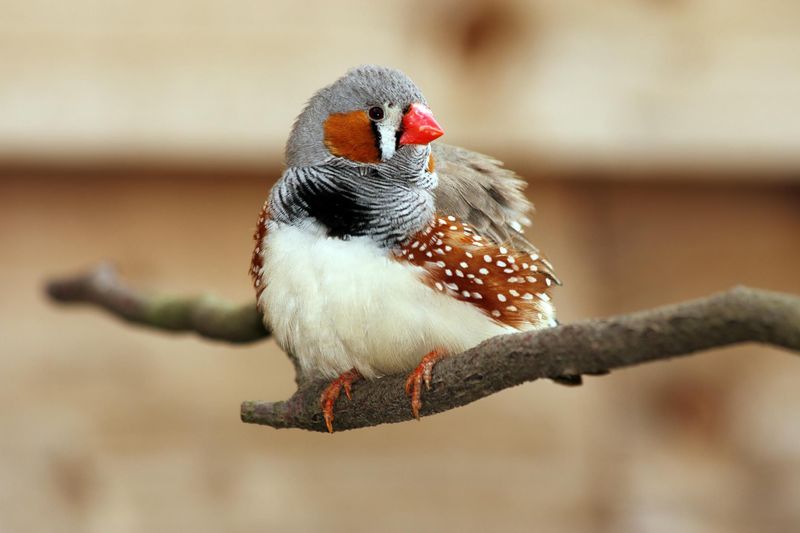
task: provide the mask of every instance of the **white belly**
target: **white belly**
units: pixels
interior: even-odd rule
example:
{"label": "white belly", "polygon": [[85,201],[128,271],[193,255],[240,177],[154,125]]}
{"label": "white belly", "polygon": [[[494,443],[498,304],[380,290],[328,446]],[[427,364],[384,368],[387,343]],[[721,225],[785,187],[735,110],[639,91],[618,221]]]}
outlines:
{"label": "white belly", "polygon": [[319,228],[299,228],[272,224],[261,247],[266,286],[258,301],[265,314],[265,322],[283,349],[295,355],[306,375],[332,378],[354,367],[368,378],[410,370],[416,366],[424,355],[434,349],[443,349],[448,353],[458,353],[496,335],[518,330],[496,323],[475,307],[430,289],[420,281],[422,269],[395,261],[369,239],[357,238],[345,241],[326,237]]}

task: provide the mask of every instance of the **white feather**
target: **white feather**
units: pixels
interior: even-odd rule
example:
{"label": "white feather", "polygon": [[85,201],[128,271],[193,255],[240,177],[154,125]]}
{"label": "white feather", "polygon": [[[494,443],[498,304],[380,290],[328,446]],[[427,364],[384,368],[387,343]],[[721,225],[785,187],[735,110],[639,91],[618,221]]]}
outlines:
{"label": "white feather", "polygon": [[388,103],[383,106],[385,115],[384,119],[378,123],[378,129],[380,133],[380,143],[381,159],[386,162],[393,157],[396,149],[396,133],[402,120],[402,110],[395,106]]}
{"label": "white feather", "polygon": [[296,227],[271,223],[262,245],[266,286],[259,299],[259,305],[265,314],[265,323],[270,327],[279,345],[297,358],[303,370],[310,375],[332,378],[354,367],[368,378],[412,370],[424,355],[435,349],[442,349],[451,354],[460,352],[496,335],[518,331],[512,327],[500,325],[475,307],[428,287],[421,281],[422,269],[395,260],[368,238],[338,239],[327,237],[319,226]]}

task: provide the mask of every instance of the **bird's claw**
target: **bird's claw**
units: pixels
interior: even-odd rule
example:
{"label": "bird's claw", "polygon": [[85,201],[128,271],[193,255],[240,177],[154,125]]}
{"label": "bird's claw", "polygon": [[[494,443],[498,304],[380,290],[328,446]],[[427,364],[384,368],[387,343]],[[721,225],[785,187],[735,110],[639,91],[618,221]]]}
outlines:
{"label": "bird's claw", "polygon": [[422,375],[416,368],[409,376],[406,381],[405,388],[406,394],[411,397],[411,407],[413,416],[418,420],[420,419],[419,411],[421,407],[421,391]]}
{"label": "bird's claw", "polygon": [[445,355],[443,351],[433,350],[424,356],[419,364],[409,375],[406,381],[405,386],[406,394],[411,397],[411,407],[413,416],[418,420],[420,419],[420,410],[422,406],[421,396],[422,384],[425,384],[426,390],[430,390],[432,381],[432,373],[434,365]]}
{"label": "bird's claw", "polygon": [[359,380],[363,377],[359,371],[355,369],[351,369],[341,375],[330,383],[323,391],[320,397],[320,402],[326,426],[329,433],[333,433],[334,410],[335,404],[343,388],[348,399],[352,400],[351,390],[353,383]]}

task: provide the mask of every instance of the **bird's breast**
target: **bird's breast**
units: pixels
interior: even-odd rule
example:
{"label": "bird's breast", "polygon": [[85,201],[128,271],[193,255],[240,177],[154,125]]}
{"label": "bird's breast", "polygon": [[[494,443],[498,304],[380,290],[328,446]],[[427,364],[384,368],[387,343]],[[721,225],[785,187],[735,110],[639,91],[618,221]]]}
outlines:
{"label": "bird's breast", "polygon": [[304,227],[271,223],[259,245],[260,263],[258,284],[261,288],[259,306],[278,343],[297,358],[304,371],[313,376],[333,377],[352,368],[357,368],[367,377],[407,371],[416,366],[423,355],[435,348],[456,354],[492,336],[517,330],[488,317],[480,308],[440,291],[425,280],[429,274],[426,269],[403,258],[401,254],[380,247],[371,239],[364,237],[345,240],[329,237],[324,228],[311,225]]}

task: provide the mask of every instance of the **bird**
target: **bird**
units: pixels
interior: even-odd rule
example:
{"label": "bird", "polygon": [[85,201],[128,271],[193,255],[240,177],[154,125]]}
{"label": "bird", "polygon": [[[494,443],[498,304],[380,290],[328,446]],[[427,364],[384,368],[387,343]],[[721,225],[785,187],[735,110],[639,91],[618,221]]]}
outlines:
{"label": "bird", "polygon": [[[408,373],[405,386],[413,416],[419,420],[424,385],[429,390],[435,363],[497,335],[552,327],[558,324],[550,290],[560,283],[550,262],[522,235],[532,206],[522,192],[525,182],[493,157],[436,141],[444,133],[421,91],[407,75],[395,68],[362,64],[314,94],[295,121],[285,148],[286,169],[271,189],[258,217],[250,269],[259,311],[280,347],[294,358],[303,379],[328,381],[319,401],[328,432],[333,432],[335,404],[342,392],[350,399],[353,383],[398,373]],[[575,382],[576,376],[564,376],[563,382]]]}

